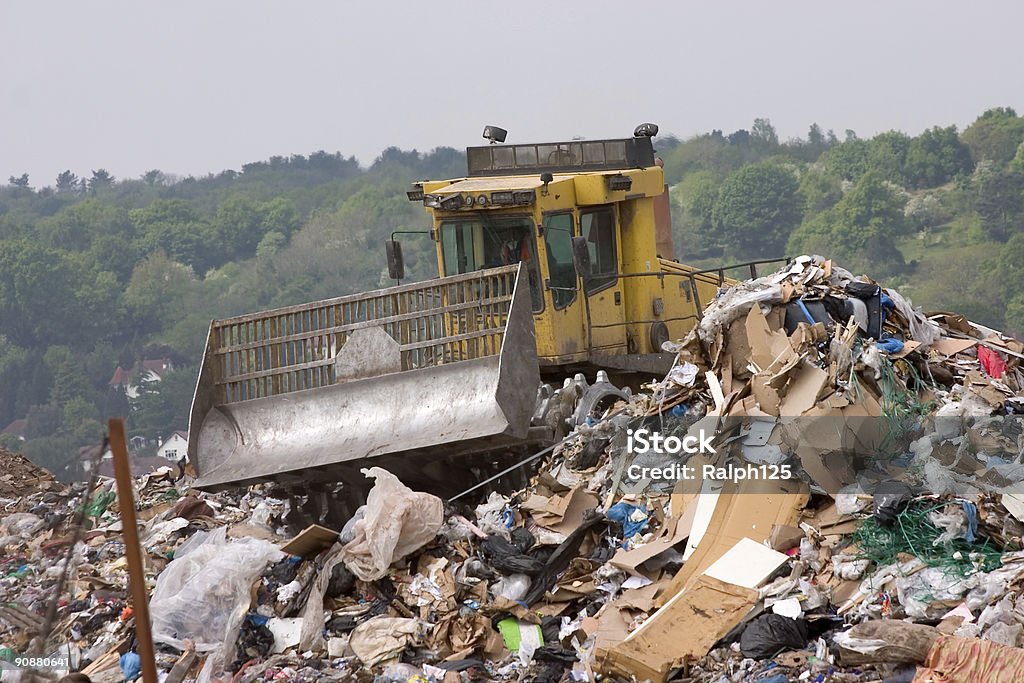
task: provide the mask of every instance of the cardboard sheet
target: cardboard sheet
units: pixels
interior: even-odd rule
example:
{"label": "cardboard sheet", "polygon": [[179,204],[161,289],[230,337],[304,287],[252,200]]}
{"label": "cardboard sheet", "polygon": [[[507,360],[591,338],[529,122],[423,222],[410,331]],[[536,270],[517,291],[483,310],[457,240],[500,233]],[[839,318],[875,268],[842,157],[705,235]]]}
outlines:
{"label": "cardboard sheet", "polygon": [[756,588],[788,559],[787,555],[747,538],[743,538],[709,567],[703,574],[727,583],[748,588]]}
{"label": "cardboard sheet", "polygon": [[809,364],[803,364],[795,373],[779,408],[779,414],[787,416],[800,416],[815,406],[818,395],[822,392],[829,377],[827,372]]}
{"label": "cardboard sheet", "polygon": [[314,524],[309,526],[281,547],[282,551],[291,555],[306,557],[316,554],[330,547],[338,540],[340,532],[318,525]]}
{"label": "cardboard sheet", "polygon": [[932,343],[931,348],[937,352],[945,356],[953,356],[974,346],[978,340],[965,340],[946,337],[943,337]]}
{"label": "cardboard sheet", "polygon": [[696,506],[692,504],[689,523],[685,523],[681,519],[667,518],[658,537],[638,548],[627,551],[619,549],[609,562],[613,566],[620,568],[631,574],[640,575],[638,568],[642,564],[685,540],[689,534]]}
{"label": "cardboard sheet", "polygon": [[673,669],[688,661],[705,656],[712,645],[742,621],[758,599],[758,591],[728,584],[703,575],[691,590],[677,595],[619,644],[607,650],[597,649],[597,658],[603,673],[639,680],[649,679],[655,683],[664,683]]}
{"label": "cardboard sheet", "polygon": [[[744,537],[760,543],[768,539],[775,525],[797,526],[801,513],[809,498],[809,491],[804,483],[793,481],[766,481],[756,482],[748,480],[737,486],[728,485],[717,498],[710,523],[706,527],[704,535],[706,542],[701,541],[671,582],[668,589],[658,599],[660,604],[664,604],[675,595],[694,584],[702,573]],[[698,528],[696,520],[690,540]]]}

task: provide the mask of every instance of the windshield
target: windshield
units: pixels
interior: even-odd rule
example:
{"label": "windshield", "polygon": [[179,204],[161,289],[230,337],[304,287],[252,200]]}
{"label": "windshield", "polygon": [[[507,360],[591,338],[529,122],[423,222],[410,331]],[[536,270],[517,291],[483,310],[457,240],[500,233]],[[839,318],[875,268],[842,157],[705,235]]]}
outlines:
{"label": "windshield", "polygon": [[478,215],[469,217],[443,221],[441,225],[441,242],[445,275],[453,275],[522,262],[526,262],[534,311],[543,310],[543,303],[533,230],[533,221],[528,217],[482,218]]}

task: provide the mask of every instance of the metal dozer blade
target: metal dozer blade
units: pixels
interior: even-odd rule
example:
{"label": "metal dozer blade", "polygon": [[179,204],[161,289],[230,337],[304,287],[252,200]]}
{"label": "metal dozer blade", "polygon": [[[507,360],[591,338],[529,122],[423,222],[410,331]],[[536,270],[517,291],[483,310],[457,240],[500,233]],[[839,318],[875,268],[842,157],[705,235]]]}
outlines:
{"label": "metal dozer blade", "polygon": [[525,271],[513,265],[212,322],[191,411],[188,454],[198,475],[196,487],[211,490],[272,480],[285,485],[345,480],[370,463],[423,472],[432,463],[529,443],[539,380],[530,296]]}

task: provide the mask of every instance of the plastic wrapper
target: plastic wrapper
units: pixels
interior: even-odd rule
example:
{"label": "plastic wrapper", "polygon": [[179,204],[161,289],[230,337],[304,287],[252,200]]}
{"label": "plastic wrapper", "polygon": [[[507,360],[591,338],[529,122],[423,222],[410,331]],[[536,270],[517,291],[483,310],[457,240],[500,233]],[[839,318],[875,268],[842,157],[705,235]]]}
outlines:
{"label": "plastic wrapper", "polygon": [[889,480],[881,483],[874,493],[874,515],[877,523],[887,526],[892,525],[899,513],[904,509],[914,495],[907,485],[899,481]]}
{"label": "plastic wrapper", "polygon": [[939,567],[929,567],[908,576],[897,577],[896,582],[897,593],[900,602],[909,616],[920,618],[941,618],[949,609],[949,604],[955,604],[964,594],[970,586],[963,578],[954,571]]}
{"label": "plastic wrapper", "polygon": [[185,638],[193,640],[197,651],[211,651],[225,644],[233,648],[236,633],[251,600],[251,584],[264,570],[267,563],[281,559],[285,555],[277,546],[266,540],[251,538],[227,540],[227,527],[222,527],[207,536],[203,543],[170,563],[159,576],[150,605],[154,640],[183,650]]}
{"label": "plastic wrapper", "polygon": [[530,588],[531,582],[530,577],[524,574],[512,574],[502,578],[494,584],[491,588],[495,595],[515,601],[522,600]]}
{"label": "plastic wrapper", "polygon": [[951,544],[954,539],[965,538],[968,533],[968,526],[966,517],[963,510],[948,505],[944,510],[934,510],[928,514],[929,521],[943,532],[932,542],[935,546]]}
{"label": "plastic wrapper", "polygon": [[719,330],[729,325],[735,320],[748,314],[753,305],[764,303],[781,303],[783,299],[783,291],[781,285],[771,283],[770,278],[762,278],[743,283],[726,291],[721,297],[712,302],[704,312],[698,330],[701,341],[706,344],[713,343]]}
{"label": "plastic wrapper", "polygon": [[45,521],[38,516],[30,513],[17,513],[6,516],[0,521],[0,527],[5,528],[10,535],[26,538],[30,537],[42,530],[45,525]]}
{"label": "plastic wrapper", "polygon": [[355,536],[342,550],[343,559],[350,571],[363,581],[374,581],[384,576],[391,565],[434,540],[444,521],[443,502],[437,496],[413,491],[401,483],[396,476],[378,466],[362,470],[364,475],[377,480],[367,497],[365,517],[355,524]]}
{"label": "plastic wrapper", "polygon": [[344,525],[339,535],[339,543],[345,545],[353,541],[356,535],[356,524],[365,518],[367,506],[362,504],[355,512],[353,516]]}
{"label": "plastic wrapper", "polygon": [[507,540],[511,536],[508,521],[508,499],[495,492],[491,492],[486,502],[478,506],[475,510],[477,525],[483,532],[489,535],[498,535]]}
{"label": "plastic wrapper", "polygon": [[859,484],[852,484],[841,489],[834,497],[837,512],[842,515],[853,515],[866,509],[870,504],[870,499],[865,497],[865,492]]}

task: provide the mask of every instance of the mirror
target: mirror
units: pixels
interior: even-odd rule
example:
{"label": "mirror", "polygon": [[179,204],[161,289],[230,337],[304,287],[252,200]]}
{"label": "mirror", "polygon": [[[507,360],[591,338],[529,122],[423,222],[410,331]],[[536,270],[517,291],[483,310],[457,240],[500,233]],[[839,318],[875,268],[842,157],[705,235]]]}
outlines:
{"label": "mirror", "polygon": [[391,279],[400,280],[404,279],[404,261],[400,242],[396,240],[385,240],[386,254],[389,276]]}
{"label": "mirror", "polygon": [[573,264],[577,274],[582,278],[587,279],[591,274],[591,264],[587,239],[582,236],[573,236],[571,240]]}

